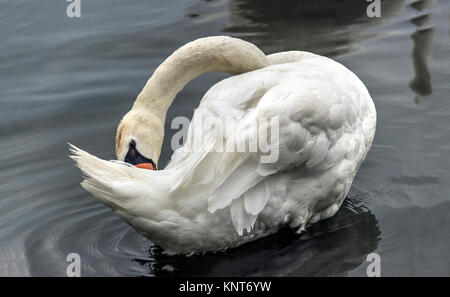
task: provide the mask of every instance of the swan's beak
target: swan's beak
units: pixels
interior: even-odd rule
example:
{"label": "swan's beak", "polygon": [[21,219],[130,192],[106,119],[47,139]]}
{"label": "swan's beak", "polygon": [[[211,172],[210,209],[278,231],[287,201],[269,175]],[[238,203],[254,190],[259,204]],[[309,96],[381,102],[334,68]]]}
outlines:
{"label": "swan's beak", "polygon": [[135,165],[135,167],[142,168],[142,169],[155,170],[155,168],[154,168],[152,163],[143,163]]}
{"label": "swan's beak", "polygon": [[130,147],[124,161],[133,165],[134,165],[139,168],[152,170],[156,170],[156,165],[153,161],[153,160],[147,158],[140,154],[138,150],[134,147]]}

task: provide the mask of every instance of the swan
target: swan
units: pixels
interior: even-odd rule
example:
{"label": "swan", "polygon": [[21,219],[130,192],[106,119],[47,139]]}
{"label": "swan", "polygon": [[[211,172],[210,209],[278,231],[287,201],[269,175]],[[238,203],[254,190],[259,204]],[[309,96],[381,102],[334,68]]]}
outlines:
{"label": "swan", "polygon": [[[167,254],[189,254],[219,251],[238,246],[276,232],[285,225],[300,233],[309,225],[332,216],[337,212],[348,192],[353,180],[373,141],[376,125],[376,109],[367,88],[355,74],[334,60],[308,52],[290,51],[266,55],[253,44],[236,38],[220,36],[197,39],[179,48],[156,69],[139,94],[132,107],[118,125],[115,151],[117,160],[102,160],[72,145],[71,156],[84,175],[81,185],[141,234],[164,249]],[[174,152],[166,168],[157,170],[163,138],[166,113],[177,94],[188,82],[202,74],[211,71],[225,72],[233,75],[216,84],[207,91],[194,113],[185,144]],[[275,157],[268,161],[268,151],[248,149],[249,139],[259,132],[266,130],[267,136],[276,149]],[[220,151],[220,144],[227,143],[231,138],[246,147],[243,151]],[[224,122],[225,132],[217,133],[217,119]],[[202,126],[193,124],[200,118],[211,122]],[[197,133],[199,129],[202,134],[201,142]]]}

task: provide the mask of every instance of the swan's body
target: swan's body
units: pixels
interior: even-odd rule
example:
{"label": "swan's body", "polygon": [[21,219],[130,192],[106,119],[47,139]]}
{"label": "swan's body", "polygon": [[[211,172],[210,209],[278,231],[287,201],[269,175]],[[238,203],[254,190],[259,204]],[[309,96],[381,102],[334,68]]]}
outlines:
{"label": "swan's body", "polygon": [[[101,160],[74,147],[75,158],[86,177],[82,186],[111,208],[139,232],[172,253],[185,253],[214,251],[236,246],[275,232],[284,224],[301,231],[309,224],[329,217],[336,213],[348,192],[354,177],[370,147],[375,133],[376,111],[370,95],[362,82],[349,70],[333,60],[306,52],[288,52],[265,56],[256,47],[243,41],[226,37],[214,37],[198,40],[181,48],[160,66],[139,96],[133,108],[123,121],[134,123],[118,130],[116,146],[118,159],[123,161],[127,152],[127,143],[132,138],[139,138],[136,148],[147,157],[157,162],[161,145],[165,114],[177,92],[190,80],[205,71],[218,70],[242,74],[230,77],[215,85],[206,93],[192,119],[213,117],[223,119],[233,116],[233,127],[222,137],[226,141],[236,133],[249,136],[257,134],[257,127],[247,124],[253,120],[277,117],[279,126],[278,159],[272,163],[262,163],[262,152],[215,152],[213,146],[222,139],[213,128],[204,128],[201,152],[193,152],[195,136],[190,129],[187,143],[175,152],[169,165],[163,170],[155,171],[139,169],[116,162]],[[123,130],[131,130],[136,121],[156,131],[152,136],[139,132],[123,135]],[[141,144],[146,136],[155,139],[156,145]],[[135,119],[151,117],[155,118],[147,122]],[[218,58],[220,66],[211,66]],[[174,79],[171,87],[169,83],[171,75]],[[186,70],[191,66],[198,70]],[[184,56],[179,56],[184,47]]]}

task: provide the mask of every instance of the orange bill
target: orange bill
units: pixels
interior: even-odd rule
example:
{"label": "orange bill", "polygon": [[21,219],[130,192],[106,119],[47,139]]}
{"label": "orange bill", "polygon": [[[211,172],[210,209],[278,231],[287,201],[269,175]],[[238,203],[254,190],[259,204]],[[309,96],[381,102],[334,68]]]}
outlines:
{"label": "orange bill", "polygon": [[151,163],[143,163],[135,165],[137,167],[143,169],[154,170],[153,164]]}

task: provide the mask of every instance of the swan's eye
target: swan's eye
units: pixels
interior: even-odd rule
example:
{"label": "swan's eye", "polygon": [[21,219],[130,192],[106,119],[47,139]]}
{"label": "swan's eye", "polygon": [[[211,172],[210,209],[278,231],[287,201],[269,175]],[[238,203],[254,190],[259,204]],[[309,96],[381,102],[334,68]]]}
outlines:
{"label": "swan's eye", "polygon": [[136,147],[136,144],[134,140],[133,140],[129,143],[129,147],[133,149]]}

